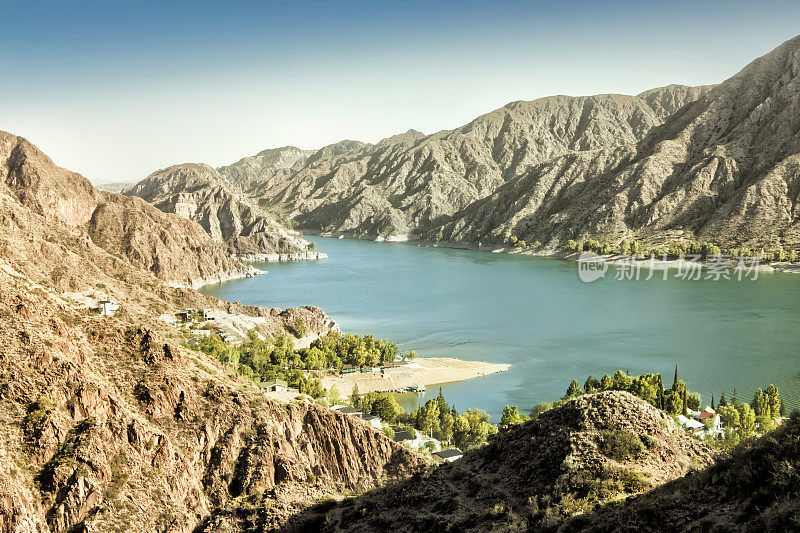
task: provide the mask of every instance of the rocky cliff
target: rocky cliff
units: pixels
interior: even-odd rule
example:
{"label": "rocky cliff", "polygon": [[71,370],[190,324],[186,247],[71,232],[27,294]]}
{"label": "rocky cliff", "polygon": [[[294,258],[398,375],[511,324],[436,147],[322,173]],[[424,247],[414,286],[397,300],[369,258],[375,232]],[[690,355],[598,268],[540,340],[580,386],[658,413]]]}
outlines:
{"label": "rocky cliff", "polygon": [[254,272],[252,268],[232,258],[226,247],[210,238],[200,226],[179,216],[166,214],[143,201],[96,190],[84,177],[56,166],[47,156],[23,138],[0,131],[0,194],[6,200],[4,204],[8,223],[15,222],[16,227],[34,224],[70,228],[75,238],[98,246],[115,257],[123,258],[135,267],[147,270],[160,279],[187,286],[195,285],[198,280],[249,275]]}
{"label": "rocky cliff", "polygon": [[[363,422],[300,399],[289,404],[268,400],[252,382],[207,355],[181,347],[182,334],[155,317],[189,307],[213,308],[251,318],[266,335],[296,337],[296,323],[304,321],[306,341],[336,326],[319,308],[263,309],[224,302],[170,285],[175,273],[215,266],[209,248],[235,264],[198,224],[160,211],[142,200],[97,192],[78,175],[61,170],[21,138],[2,134],[3,179],[0,190],[0,530],[5,532],[80,531],[191,531],[241,519],[245,523],[252,509],[261,509],[260,519],[269,529],[281,525],[289,515],[323,497],[368,489],[395,477],[411,474],[422,466],[421,460]],[[113,317],[98,316],[85,306],[86,298],[115,298],[122,306]]]}
{"label": "rocky cliff", "polygon": [[[232,254],[281,254],[302,252],[308,250],[309,244],[296,233],[288,230],[263,209],[251,202],[214,169],[206,165],[196,164],[182,164],[155,172],[128,190],[125,194],[142,198],[164,212],[176,214],[199,223],[214,240],[226,244]],[[265,159],[276,169],[289,162],[280,156],[268,158],[263,153],[256,157],[258,162]],[[244,167],[256,163],[248,161],[239,163]]]}
{"label": "rocky cliff", "polygon": [[[294,517],[286,527],[287,532],[318,527],[324,531],[361,531],[390,530],[417,531],[537,531],[557,528],[565,517],[581,514],[607,502],[645,491],[711,464],[712,456],[708,448],[679,428],[670,416],[627,392],[606,392],[580,397],[544,413],[536,419],[500,432],[485,447],[466,453],[463,458],[403,482],[374,491],[335,506],[318,506]],[[636,453],[626,453],[624,442],[633,443]]]}
{"label": "rocky cliff", "polygon": [[0,312],[5,327],[0,328],[0,399],[3,432],[0,447],[0,531],[191,531],[222,516],[253,508],[262,509],[262,520],[272,528],[311,501],[326,494],[369,488],[388,478],[413,472],[421,461],[359,420],[307,403],[284,404],[264,399],[259,389],[202,354],[186,350],[161,338],[157,331],[127,320],[86,316],[53,293],[0,268]]}

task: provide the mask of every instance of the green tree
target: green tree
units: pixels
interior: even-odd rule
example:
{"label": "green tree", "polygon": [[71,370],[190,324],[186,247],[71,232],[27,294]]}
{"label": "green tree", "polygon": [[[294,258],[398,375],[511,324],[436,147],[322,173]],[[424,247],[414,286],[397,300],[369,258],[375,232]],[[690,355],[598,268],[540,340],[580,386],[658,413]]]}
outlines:
{"label": "green tree", "polygon": [[756,415],[754,410],[746,403],[741,403],[736,407],[740,415],[739,432],[741,437],[744,438],[752,436],[755,432],[756,422]]}
{"label": "green tree", "polygon": [[722,393],[719,401],[718,406],[727,406],[728,404],[727,400],[726,399],[724,391]]}
{"label": "green tree", "polygon": [[688,393],[686,397],[687,408],[696,411],[700,409],[701,403],[701,395],[698,393]]}
{"label": "green tree", "polygon": [[439,410],[438,403],[433,400],[429,400],[423,407],[421,419],[419,422],[418,429],[428,435],[432,433],[434,429],[438,428],[439,422]]}
{"label": "green tree", "polygon": [[579,382],[577,380],[573,379],[570,383],[566,392],[564,398],[571,398],[582,395],[584,393],[580,386]]}
{"label": "green tree", "polygon": [[717,412],[724,427],[727,428],[733,429],[738,427],[740,423],[740,413],[735,407],[728,405],[718,407]]}
{"label": "green tree", "polygon": [[674,415],[682,413],[683,409],[683,402],[681,393],[673,390],[666,390],[664,393],[664,411]]}
{"label": "green tree", "polygon": [[617,370],[614,374],[613,379],[613,387],[615,390],[628,391],[630,390],[633,382],[632,378],[625,372],[621,370]]}
{"label": "green tree", "polygon": [[756,417],[769,416],[769,405],[765,394],[763,390],[759,388],[754,395],[754,397],[751,405]]}
{"label": "green tree", "polygon": [[543,413],[549,410],[553,407],[553,403],[547,403],[543,402],[535,405],[531,410],[530,414],[530,418],[534,419]]}
{"label": "green tree", "polygon": [[584,389],[586,393],[589,393],[601,390],[601,385],[600,381],[590,375],[589,375],[584,384]]}
{"label": "green tree", "polygon": [[520,414],[518,408],[515,406],[508,406],[507,404],[503,410],[500,423],[500,427],[504,428],[514,424],[518,424],[524,422],[527,418]]}
{"label": "green tree", "polygon": [[382,420],[388,423],[394,423],[403,412],[403,410],[394,397],[394,396],[388,393],[372,393],[376,395],[371,405],[371,414],[377,416]]}
{"label": "green tree", "polygon": [[633,380],[630,392],[640,398],[657,407],[658,407],[658,392],[654,384],[642,376],[640,376]]}
{"label": "green tree", "polygon": [[779,396],[779,392],[777,388],[771,383],[767,388],[765,392],[769,413],[770,418],[774,419],[781,416],[781,400]]}
{"label": "green tree", "polygon": [[357,386],[357,382],[353,387],[352,392],[350,399],[351,399],[351,404],[354,406],[358,406],[360,398],[358,384]]}

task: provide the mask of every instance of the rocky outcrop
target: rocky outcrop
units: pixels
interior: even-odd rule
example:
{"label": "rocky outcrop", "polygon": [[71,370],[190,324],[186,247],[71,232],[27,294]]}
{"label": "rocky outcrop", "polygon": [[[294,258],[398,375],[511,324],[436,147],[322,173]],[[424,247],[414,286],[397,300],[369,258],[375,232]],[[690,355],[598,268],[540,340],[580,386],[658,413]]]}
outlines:
{"label": "rocky outcrop", "polygon": [[800,476],[798,470],[800,459],[800,418],[796,411],[780,428],[748,445],[738,448],[709,468],[693,476],[680,479],[625,501],[600,507],[591,512],[568,520],[562,527],[563,531],[698,531],[794,531],[800,522]]}
{"label": "rocky outcrop", "polygon": [[[196,164],[184,164],[157,171],[128,190],[125,194],[142,198],[164,212],[176,214],[199,223],[215,241],[226,244],[232,254],[280,254],[301,253],[309,249],[309,243],[277,222],[271,215],[248,200],[214,169],[206,165]],[[286,162],[285,158],[275,157],[267,159],[278,166]]]}
{"label": "rocky outcrop", "polygon": [[[211,239],[200,226],[181,217],[164,213],[143,201],[96,190],[84,177],[56,166],[49,158],[26,140],[5,132],[0,132],[0,179],[7,224],[19,226],[44,225],[63,226],[75,234],[70,238],[98,246],[115,257],[123,258],[136,268],[147,270],[160,279],[187,286],[197,285],[197,280],[219,276],[241,276],[253,272],[252,268],[232,258],[227,247]],[[42,233],[54,233],[51,228]],[[42,217],[41,221],[33,219],[37,216]]]}
{"label": "rocky outcrop", "polygon": [[[304,402],[288,404],[266,400],[255,385],[245,382],[200,352],[188,352],[163,338],[156,330],[117,319],[93,318],[83,315],[41,289],[32,293],[21,281],[0,268],[0,311],[5,323],[0,330],[0,403],[4,436],[0,458],[0,523],[5,531],[70,531],[81,530],[192,531],[249,508],[261,509],[259,521],[274,527],[316,498],[345,491],[362,491],[394,477],[409,475],[422,466],[421,460],[360,420]],[[324,327],[314,322],[318,308],[281,311],[282,320],[304,319],[309,328]]]}
{"label": "rocky outcrop", "polygon": [[[564,517],[588,511],[604,503],[644,491],[712,464],[710,448],[690,436],[667,414],[629,393],[614,391],[582,396],[544,413],[536,419],[500,432],[485,446],[465,454],[463,458],[401,483],[371,492],[331,508],[322,506],[306,511],[293,519],[286,531],[303,530],[317,525],[322,531],[370,531],[377,527],[385,530],[426,531],[433,529],[460,531],[523,531],[555,529]],[[637,454],[623,455],[608,442],[621,442],[624,438],[636,446]]]}

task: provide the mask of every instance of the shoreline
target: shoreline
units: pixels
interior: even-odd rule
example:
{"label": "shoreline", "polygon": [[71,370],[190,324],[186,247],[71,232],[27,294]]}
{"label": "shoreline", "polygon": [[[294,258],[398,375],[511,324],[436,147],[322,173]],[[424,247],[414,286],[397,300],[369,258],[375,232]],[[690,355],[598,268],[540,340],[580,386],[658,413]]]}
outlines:
{"label": "shoreline", "polygon": [[223,272],[203,278],[197,278],[189,280],[189,284],[175,281],[167,283],[174,288],[185,288],[197,290],[206,286],[241,279],[254,277],[260,275],[265,274],[269,271],[254,267],[251,263],[268,263],[302,261],[309,261],[327,259],[328,255],[325,253],[314,251],[306,251],[280,254],[274,253],[268,254],[254,253],[248,254],[232,255],[233,258],[243,263],[245,267],[244,270],[237,272]]}
{"label": "shoreline", "polygon": [[[416,247],[441,248],[477,251],[487,253],[500,253],[510,255],[518,255],[577,262],[580,256],[580,252],[560,252],[553,249],[536,251],[495,244],[486,244],[462,242],[442,241],[434,243],[420,240],[418,235],[412,234],[383,237],[368,234],[356,235],[351,232],[324,232],[317,230],[302,230],[307,234],[327,238],[357,240],[366,240],[378,242],[413,243]],[[800,274],[800,263],[778,262],[762,263],[757,266],[759,272],[782,272],[794,274]],[[657,259],[651,264],[657,269],[678,269],[688,260],[671,259],[665,260]],[[597,255],[601,259],[609,264],[617,266],[632,264],[619,255]],[[632,262],[635,267],[649,267],[651,263],[649,258],[636,259]],[[706,260],[698,262],[706,269],[713,261]],[[735,265],[735,261],[730,261],[732,269]]]}
{"label": "shoreline", "polygon": [[306,261],[314,261],[328,258],[328,254],[315,251],[306,251],[304,252],[276,253],[253,253],[233,255],[233,257],[243,262],[264,262],[268,263],[277,262]]}
{"label": "shoreline", "polygon": [[351,396],[354,386],[358,385],[359,394],[386,390],[396,390],[419,384],[428,386],[469,380],[509,370],[511,364],[497,363],[489,363],[481,361],[469,361],[448,357],[417,357],[414,361],[407,365],[398,369],[385,372],[356,373],[332,376],[327,374],[321,378],[323,386],[328,389],[335,386],[341,395]]}
{"label": "shoreline", "polygon": [[175,281],[166,283],[170,286],[176,288],[197,290],[205,286],[221,283],[238,279],[249,278],[266,273],[267,271],[256,268],[247,264],[244,270],[236,272],[222,272],[203,278],[190,279],[188,283],[184,283]]}

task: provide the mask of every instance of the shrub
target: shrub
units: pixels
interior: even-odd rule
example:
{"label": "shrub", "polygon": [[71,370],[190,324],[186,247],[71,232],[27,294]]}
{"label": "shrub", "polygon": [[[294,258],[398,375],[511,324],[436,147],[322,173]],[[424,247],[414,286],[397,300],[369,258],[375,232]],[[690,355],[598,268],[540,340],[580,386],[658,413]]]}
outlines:
{"label": "shrub", "polygon": [[645,453],[645,446],[639,436],[628,430],[622,429],[602,430],[599,446],[601,453],[610,458],[619,461],[627,461],[639,458]]}

